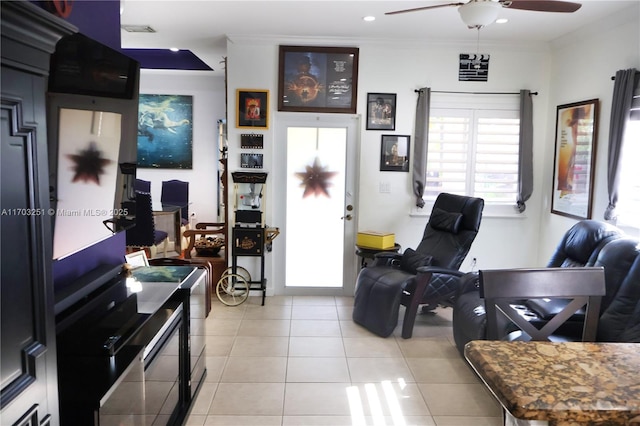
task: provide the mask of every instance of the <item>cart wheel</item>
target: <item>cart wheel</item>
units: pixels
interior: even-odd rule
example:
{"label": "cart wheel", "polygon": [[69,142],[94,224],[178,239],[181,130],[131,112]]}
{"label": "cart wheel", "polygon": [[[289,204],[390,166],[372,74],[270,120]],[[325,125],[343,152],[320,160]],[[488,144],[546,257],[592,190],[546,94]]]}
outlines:
{"label": "cart wheel", "polygon": [[241,275],[235,274],[226,274],[221,277],[216,286],[216,294],[219,300],[224,304],[230,306],[236,306],[241,304],[248,299],[250,289],[249,284]]}
{"label": "cart wheel", "polygon": [[[245,281],[250,282],[251,280],[251,276],[247,269],[241,266],[236,266],[236,274],[239,275],[243,277]],[[221,276],[222,277],[233,274],[233,267],[227,267],[223,272]]]}

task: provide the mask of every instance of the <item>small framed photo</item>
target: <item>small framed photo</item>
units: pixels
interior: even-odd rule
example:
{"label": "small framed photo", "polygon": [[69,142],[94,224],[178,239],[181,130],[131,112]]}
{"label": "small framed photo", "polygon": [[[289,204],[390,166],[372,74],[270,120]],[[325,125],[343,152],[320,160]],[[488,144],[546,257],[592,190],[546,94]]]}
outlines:
{"label": "small framed photo", "polygon": [[269,91],[257,89],[238,89],[236,99],[236,128],[268,129],[269,109]]}
{"label": "small framed photo", "polygon": [[133,252],[126,255],[125,256],[126,263],[130,264],[133,268],[149,266],[148,258],[144,249],[139,251]]}
{"label": "small framed photo", "polygon": [[595,168],[597,127],[599,99],[594,99],[580,102],[557,106],[554,168],[551,213],[578,219],[590,219],[591,215]]}
{"label": "small framed photo", "polygon": [[395,130],[396,112],[396,94],[388,93],[367,93],[367,107],[366,130]]}
{"label": "small framed photo", "polygon": [[257,169],[263,168],[263,154],[247,153],[241,153],[241,159],[240,166],[243,168],[259,168]]}
{"label": "small framed photo", "polygon": [[410,135],[382,135],[381,140],[381,152],[380,171],[392,171],[409,172],[410,147]]}
{"label": "small framed photo", "polygon": [[243,149],[263,149],[263,144],[264,136],[261,134],[241,134],[241,142],[240,147]]}

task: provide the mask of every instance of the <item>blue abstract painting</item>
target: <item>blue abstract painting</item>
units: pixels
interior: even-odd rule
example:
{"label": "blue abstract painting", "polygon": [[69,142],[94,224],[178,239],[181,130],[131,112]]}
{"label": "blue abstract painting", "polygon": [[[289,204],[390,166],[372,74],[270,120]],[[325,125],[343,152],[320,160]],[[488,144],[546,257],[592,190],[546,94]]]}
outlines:
{"label": "blue abstract painting", "polygon": [[182,95],[163,95],[139,94],[137,150],[137,167],[145,168],[192,169],[193,133],[193,101],[192,96]]}

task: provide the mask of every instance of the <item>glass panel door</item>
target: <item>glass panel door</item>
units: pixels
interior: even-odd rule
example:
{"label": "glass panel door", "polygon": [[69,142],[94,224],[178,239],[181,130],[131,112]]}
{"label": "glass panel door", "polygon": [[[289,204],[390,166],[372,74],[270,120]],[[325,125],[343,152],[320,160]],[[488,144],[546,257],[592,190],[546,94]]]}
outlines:
{"label": "glass panel door", "polygon": [[356,264],[354,252],[355,219],[354,172],[356,119],[345,117],[336,121],[307,125],[303,123],[289,123],[281,130],[284,154],[282,160],[286,167],[281,180],[284,194],[281,223],[284,223],[284,257],[277,257],[284,260],[283,268],[275,268],[285,273],[276,278],[276,294],[318,294],[351,295],[355,284]]}

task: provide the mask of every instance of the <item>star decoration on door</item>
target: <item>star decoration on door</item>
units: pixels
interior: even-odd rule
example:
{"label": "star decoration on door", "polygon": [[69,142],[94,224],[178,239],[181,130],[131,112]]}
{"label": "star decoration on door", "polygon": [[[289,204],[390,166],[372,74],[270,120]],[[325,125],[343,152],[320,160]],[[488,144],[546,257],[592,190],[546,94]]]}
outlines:
{"label": "star decoration on door", "polygon": [[105,174],[104,167],[112,161],[102,157],[102,151],[99,150],[94,142],[90,142],[89,147],[86,149],[80,150],[78,154],[68,154],[67,157],[75,164],[72,168],[75,173],[72,182],[82,181],[86,183],[93,182],[100,186],[100,175]]}
{"label": "star decoration on door", "polygon": [[303,199],[313,194],[317,197],[323,195],[330,198],[330,195],[327,188],[333,185],[329,180],[339,173],[337,172],[326,171],[327,166],[322,166],[318,157],[314,159],[313,165],[309,165],[305,166],[306,170],[305,172],[296,172],[295,175],[302,180],[300,186],[304,188]]}

